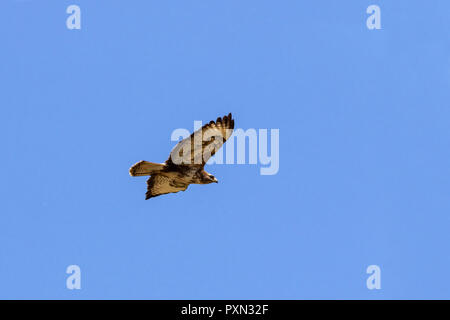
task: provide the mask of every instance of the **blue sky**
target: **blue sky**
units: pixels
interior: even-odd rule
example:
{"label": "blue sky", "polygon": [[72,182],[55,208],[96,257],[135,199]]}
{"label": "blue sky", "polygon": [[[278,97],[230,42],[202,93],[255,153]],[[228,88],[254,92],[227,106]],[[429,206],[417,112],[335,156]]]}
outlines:
{"label": "blue sky", "polygon": [[[449,268],[450,218],[450,78],[449,1],[443,1],[324,1],[204,1],[62,1],[3,0],[0,5],[0,93],[2,155],[0,159],[0,298],[83,299],[351,299],[450,298]],[[192,129],[194,120],[208,121],[232,111],[238,128],[276,128],[280,130],[280,171],[274,176],[259,175],[260,165],[213,165],[206,168],[220,180],[219,184],[189,187],[188,191],[144,201],[145,178],[131,178],[127,169],[138,160],[164,162],[174,144],[169,138],[174,128]],[[73,3],[81,7],[81,30],[66,29],[66,8]],[[66,289],[66,267],[75,264],[81,267],[81,290]],[[373,263],[381,268],[381,290],[366,289],[366,268]],[[368,30],[366,8],[372,4],[380,5],[382,30]]]}

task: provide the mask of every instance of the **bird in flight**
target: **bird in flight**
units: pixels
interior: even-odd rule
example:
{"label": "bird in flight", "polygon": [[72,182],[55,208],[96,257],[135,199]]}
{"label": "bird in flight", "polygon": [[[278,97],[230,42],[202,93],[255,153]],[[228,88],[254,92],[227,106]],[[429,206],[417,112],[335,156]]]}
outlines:
{"label": "bird in flight", "polygon": [[218,181],[214,176],[204,170],[204,166],[209,159],[226,141],[232,134],[234,127],[234,121],[230,112],[229,116],[220,117],[215,121],[210,122],[192,134],[178,143],[172,150],[168,159],[163,163],[153,163],[145,161],[141,161],[133,165],[129,170],[130,176],[150,176],[147,182],[146,200],[160,195],[182,191],[186,190],[190,184],[202,184],[217,183]]}

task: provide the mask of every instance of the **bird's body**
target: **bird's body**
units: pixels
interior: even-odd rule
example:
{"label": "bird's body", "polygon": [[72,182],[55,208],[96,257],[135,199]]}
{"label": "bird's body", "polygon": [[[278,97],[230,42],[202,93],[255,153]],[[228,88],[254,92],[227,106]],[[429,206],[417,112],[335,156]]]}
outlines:
{"label": "bird's body", "polygon": [[172,151],[168,160],[163,163],[153,163],[145,161],[141,161],[132,166],[129,171],[131,176],[151,176],[147,181],[147,187],[146,200],[164,194],[185,191],[190,184],[207,184],[215,182],[217,183],[217,179],[212,175],[204,170],[204,166],[208,160],[225,142],[230,137],[234,127],[234,121],[231,114],[210,122],[187,138],[179,142]]}

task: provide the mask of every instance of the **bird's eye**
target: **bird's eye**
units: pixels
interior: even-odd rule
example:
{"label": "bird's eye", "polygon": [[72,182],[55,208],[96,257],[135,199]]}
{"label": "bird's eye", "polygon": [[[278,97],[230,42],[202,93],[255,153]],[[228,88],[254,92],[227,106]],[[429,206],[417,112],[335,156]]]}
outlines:
{"label": "bird's eye", "polygon": [[215,177],[213,175],[209,175],[209,176],[211,179]]}

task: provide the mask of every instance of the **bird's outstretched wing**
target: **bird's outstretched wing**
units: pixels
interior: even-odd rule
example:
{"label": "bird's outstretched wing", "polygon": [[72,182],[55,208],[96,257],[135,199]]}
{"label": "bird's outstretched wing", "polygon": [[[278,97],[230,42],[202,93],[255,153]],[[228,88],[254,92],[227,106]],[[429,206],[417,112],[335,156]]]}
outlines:
{"label": "bird's outstretched wing", "polygon": [[220,116],[216,121],[212,121],[193,133],[190,137],[184,139],[177,144],[171,152],[169,159],[167,161],[168,164],[184,165],[205,165],[209,158],[215,154],[232,134],[234,127],[234,120],[231,113],[221,118]]}
{"label": "bird's outstretched wing", "polygon": [[161,174],[157,174],[151,176],[147,181],[147,187],[146,200],[164,194],[171,193],[175,193],[181,191],[185,191],[189,185],[170,178]]}

